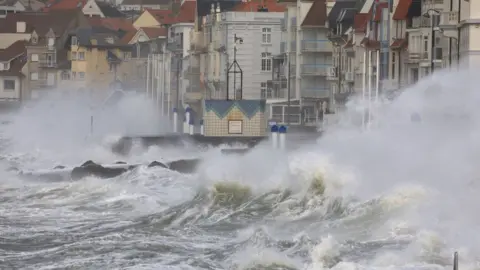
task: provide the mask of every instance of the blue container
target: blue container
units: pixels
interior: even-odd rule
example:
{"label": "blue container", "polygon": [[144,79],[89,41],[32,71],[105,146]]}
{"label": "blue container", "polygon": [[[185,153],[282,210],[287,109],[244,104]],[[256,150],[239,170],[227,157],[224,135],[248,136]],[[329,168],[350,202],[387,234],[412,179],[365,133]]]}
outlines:
{"label": "blue container", "polygon": [[279,131],[279,129],[277,125],[273,125],[271,128],[271,133],[275,133]]}

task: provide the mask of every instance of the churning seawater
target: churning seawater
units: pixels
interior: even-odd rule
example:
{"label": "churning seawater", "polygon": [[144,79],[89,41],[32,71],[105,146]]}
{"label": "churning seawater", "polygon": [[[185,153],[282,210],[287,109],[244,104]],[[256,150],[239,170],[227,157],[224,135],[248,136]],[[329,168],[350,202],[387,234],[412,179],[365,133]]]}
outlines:
{"label": "churning seawater", "polygon": [[[242,156],[222,156],[219,149],[135,148],[127,158],[111,153],[109,135],[137,132],[145,134],[159,133],[167,124],[142,97],[129,97],[114,108],[96,110],[75,99],[53,98],[4,117],[12,122],[1,127],[0,196],[0,269],[450,269],[453,251],[460,252],[460,269],[479,269],[480,251],[479,181],[480,139],[480,96],[474,75],[468,72],[438,74],[406,91],[393,102],[382,102],[375,106],[376,121],[369,131],[360,131],[355,123],[360,103],[351,102],[341,124],[329,130],[317,142],[300,145],[287,153],[270,149],[267,143]],[[12,168],[25,169],[47,169],[59,165],[78,165],[90,159],[100,163],[112,163],[116,161],[141,162],[187,158],[198,157],[204,160],[196,174],[186,175],[160,168],[141,167],[114,179],[87,178],[79,181],[53,182],[20,178]],[[95,115],[95,130],[90,135],[90,115]],[[422,122],[411,122],[413,111],[421,115]]]}

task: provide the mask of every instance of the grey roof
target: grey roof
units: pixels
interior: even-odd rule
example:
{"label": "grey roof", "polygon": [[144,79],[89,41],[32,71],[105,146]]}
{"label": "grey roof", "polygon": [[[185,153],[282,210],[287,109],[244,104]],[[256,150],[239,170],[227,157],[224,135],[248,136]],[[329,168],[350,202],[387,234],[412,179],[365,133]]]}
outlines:
{"label": "grey roof", "polygon": [[356,6],[358,2],[355,0],[337,0],[337,1],[328,15],[328,21],[331,28],[336,28],[337,23],[341,23],[345,31],[353,24],[355,15],[357,12]]}
{"label": "grey roof", "polygon": [[121,47],[119,46],[132,47],[129,45],[121,43],[121,33],[104,27],[100,27],[92,26],[94,27],[81,28],[77,29],[76,33],[77,39],[80,45],[90,47],[88,46],[95,47]]}
{"label": "grey roof", "polygon": [[96,3],[99,8],[105,17],[111,18],[120,17],[124,17],[126,16],[115,7],[106,2],[96,1]]}

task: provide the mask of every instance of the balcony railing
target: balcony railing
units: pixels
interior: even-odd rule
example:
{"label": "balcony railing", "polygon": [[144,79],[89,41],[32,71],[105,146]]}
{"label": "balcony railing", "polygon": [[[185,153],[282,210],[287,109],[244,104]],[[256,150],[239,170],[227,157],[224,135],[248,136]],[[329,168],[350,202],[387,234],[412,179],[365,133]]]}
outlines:
{"label": "balcony railing", "polygon": [[333,50],[332,43],[328,40],[303,40],[302,43],[302,51],[307,52],[332,52]]}
{"label": "balcony railing", "polygon": [[328,88],[302,88],[301,90],[301,94],[302,98],[330,98],[331,94],[331,90]]}
{"label": "balcony railing", "polygon": [[286,31],[287,29],[287,21],[285,19],[281,19],[280,22],[281,27],[281,31]]}
{"label": "balcony railing", "polygon": [[290,23],[290,27],[292,28],[296,28],[297,26],[297,19],[298,18],[294,17],[292,19],[291,17]]}
{"label": "balcony railing", "polygon": [[422,57],[422,53],[416,52],[409,52],[408,55],[408,61],[411,62],[416,62],[420,61],[420,60]]}
{"label": "balcony railing", "polygon": [[447,12],[442,12],[440,16],[440,21],[439,26],[457,26],[458,22],[458,11],[451,11]]}
{"label": "balcony railing", "polygon": [[38,63],[39,67],[50,68],[55,68],[59,65],[55,62],[57,61],[49,60],[40,60]]}
{"label": "balcony railing", "polygon": [[[287,97],[287,89],[283,88],[279,89],[267,88],[269,89],[263,90],[261,92],[261,98],[264,99],[286,99]],[[290,91],[293,92],[295,91]]]}
{"label": "balcony railing", "polygon": [[295,41],[291,41],[290,44],[290,52],[296,52],[296,39]]}
{"label": "balcony railing", "polygon": [[412,20],[411,25],[407,25],[407,29],[411,29],[426,28],[431,27],[431,19],[423,16],[419,16],[421,17],[416,17],[412,18]]}
{"label": "balcony railing", "polygon": [[327,76],[329,71],[331,68],[331,66],[330,65],[320,64],[303,64],[301,68],[301,74],[303,75],[322,76]]}

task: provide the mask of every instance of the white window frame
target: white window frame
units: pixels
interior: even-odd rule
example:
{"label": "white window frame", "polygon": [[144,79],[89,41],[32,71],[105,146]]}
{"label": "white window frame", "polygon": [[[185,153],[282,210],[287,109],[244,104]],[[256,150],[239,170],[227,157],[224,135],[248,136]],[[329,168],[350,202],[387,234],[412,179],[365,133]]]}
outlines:
{"label": "white window frame", "polygon": [[267,83],[265,82],[261,82],[260,85],[260,90],[261,98],[263,99],[267,99]]}
{"label": "white window frame", "polygon": [[265,28],[262,28],[262,44],[272,44],[272,28],[267,27],[263,27]]}
{"label": "white window frame", "polygon": [[71,52],[71,60],[75,60],[73,61],[77,60],[77,52]]}
{"label": "white window frame", "polygon": [[32,72],[30,75],[31,80],[34,81],[38,80],[39,76],[38,78],[38,73],[36,72]]}
{"label": "white window frame", "polygon": [[48,38],[48,46],[51,47],[55,45],[55,39],[53,38]]}
{"label": "white window frame", "polygon": [[269,52],[262,52],[261,55],[261,71],[269,71],[269,73],[272,69],[272,54]]}
{"label": "white window frame", "polygon": [[39,55],[37,54],[31,54],[31,62],[38,62],[39,60]]}
{"label": "white window frame", "polygon": [[78,52],[77,55],[77,60],[84,61],[85,59],[85,52]]}

